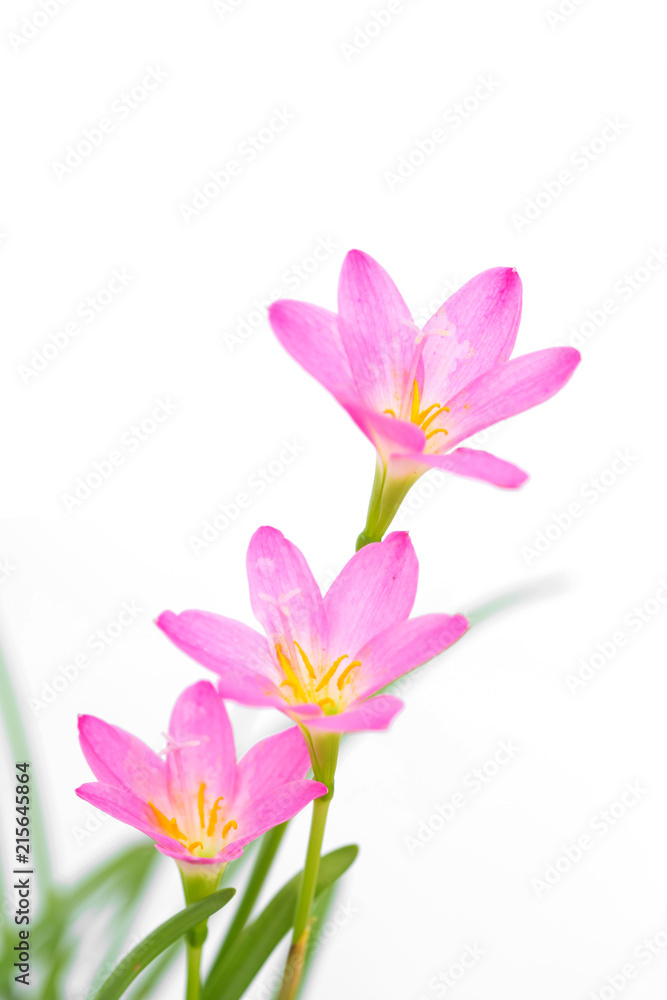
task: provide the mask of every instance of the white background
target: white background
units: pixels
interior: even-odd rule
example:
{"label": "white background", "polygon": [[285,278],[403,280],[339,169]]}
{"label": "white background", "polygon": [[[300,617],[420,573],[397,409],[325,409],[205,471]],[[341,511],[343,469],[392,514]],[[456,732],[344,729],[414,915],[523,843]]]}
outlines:
{"label": "white background", "polygon": [[[362,248],[384,263],[419,318],[462,282],[491,265],[516,266],[524,282],[525,304],[517,352],[568,343],[585,322],[581,365],[567,388],[545,406],[493,429],[486,447],[530,471],[530,482],[517,494],[451,478],[398,523],[410,530],[422,564],[416,611],[468,611],[517,586],[538,595],[488,619],[405,688],[406,709],[388,733],[351,738],[341,764],[325,846],[357,841],[363,850],[338,899],[356,911],[325,948],[307,994],[316,1000],[345,996],[413,1000],[445,995],[433,980],[476,943],[486,954],[455,988],[457,998],[586,999],[630,961],[638,973],[624,993],[637,999],[662,997],[667,979],[667,947],[647,962],[634,949],[667,926],[664,633],[667,568],[664,546],[664,263],[651,250],[664,248],[663,32],[654,3],[585,0],[558,21],[545,2],[404,2],[382,29],[364,26],[385,3],[240,0],[232,4],[70,0],[25,42],[14,39],[41,8],[28,0],[5,0],[2,12],[2,330],[2,526],[0,554],[9,564],[0,589],[4,638],[32,734],[57,874],[66,881],[133,836],[113,820],[79,844],[75,833],[93,814],[72,790],[90,777],[76,742],[76,713],[96,713],[160,747],[171,704],[184,686],[208,674],[170,646],[151,621],[160,610],[200,607],[252,622],[243,567],[248,538],[259,524],[272,523],[303,548],[323,586],[348,558],[363,522],[373,469],[373,450],[338,405],[283,352],[256,308],[285,294],[335,308],[337,273],[347,248]],[[89,498],[68,512],[64,498],[161,400],[176,409]],[[252,492],[252,504],[197,555],[190,540],[241,491]],[[240,748],[283,725],[281,715],[232,707]],[[188,223],[181,207],[232,158],[242,171]],[[139,604],[138,618],[102,655],[88,648],[89,635],[113,622],[125,600]],[[147,906],[136,932],[145,934],[181,901],[175,870],[164,864],[161,903]],[[538,894],[534,883],[584,833],[594,845],[553,887]],[[492,757],[503,739],[521,748],[476,795],[466,788],[466,774]],[[80,302],[104,289],[114,268],[133,278],[91,324],[77,312]],[[621,629],[628,639],[574,694],[565,680]],[[603,836],[590,823],[622,795],[627,781],[641,784],[641,799]],[[400,183],[387,177],[431,132],[442,126],[447,139]],[[91,662],[43,710],[33,704],[76,655],[87,651]],[[248,479],[279,457],[286,441],[303,451],[259,496]],[[271,122],[275,108],[294,118],[250,163],[241,145]],[[105,117],[114,125],[99,145],[66,172],[56,165]],[[112,111],[151,68],[166,76],[131,113]],[[301,865],[306,821],[294,825],[276,885]],[[72,320],[80,331],[39,371],[25,369]],[[462,790],[466,802],[445,825],[436,810]],[[434,819],[437,832],[419,849],[409,839]],[[582,513],[562,530],[554,525],[573,502]],[[320,239],[330,247],[315,269],[307,259]],[[617,123],[614,141],[596,143],[608,118]],[[492,81],[487,99],[474,98],[481,77]],[[163,997],[181,997],[181,981],[172,980]],[[573,180],[559,192],[555,180],[563,169]],[[644,623],[632,611],[648,602]]]}

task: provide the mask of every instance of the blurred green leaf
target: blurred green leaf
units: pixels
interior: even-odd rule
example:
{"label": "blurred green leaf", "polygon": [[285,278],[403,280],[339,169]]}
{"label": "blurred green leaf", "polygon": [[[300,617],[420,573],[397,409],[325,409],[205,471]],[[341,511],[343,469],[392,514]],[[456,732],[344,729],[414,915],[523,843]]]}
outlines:
{"label": "blurred green leaf", "polygon": [[288,821],[273,828],[263,835],[257,856],[248,882],[235,914],[219,951],[219,958],[227,953],[247,922],[276,855],[287,827]]}
{"label": "blurred green leaf", "polygon": [[217,892],[195,903],[191,904],[161,925],[132,950],[119,964],[96,994],[94,1000],[117,1000],[138,975],[156,958],[187,932],[227,904],[235,893],[234,889],[228,888]]}
{"label": "blurred green leaf", "polygon": [[180,953],[179,945],[177,941],[154,961],[140,977],[135,986],[128,995],[128,1000],[146,1000],[153,992]]}
{"label": "blurred green leaf", "polygon": [[[280,941],[289,931],[293,924],[301,871],[283,887],[254,921],[245,927],[230,950],[217,956],[205,982],[202,992],[202,1000],[239,1000],[244,992]],[[316,888],[316,898],[331,885],[352,865],[358,854],[358,846],[349,844],[322,857]]]}

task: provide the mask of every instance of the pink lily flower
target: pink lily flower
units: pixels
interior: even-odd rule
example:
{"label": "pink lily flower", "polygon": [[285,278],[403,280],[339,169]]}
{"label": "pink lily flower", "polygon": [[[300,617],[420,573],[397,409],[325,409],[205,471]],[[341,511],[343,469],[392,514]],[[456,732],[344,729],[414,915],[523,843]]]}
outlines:
{"label": "pink lily flower", "polygon": [[337,315],[318,306],[291,300],[279,300],[270,307],[269,319],[275,333],[286,350],[337,399],[378,451],[378,466],[364,542],[381,539],[409,488],[430,466],[505,488],[518,488],[528,475],[514,465],[483,451],[459,446],[463,441],[489,426],[543,402],[562,388],[581,359],[578,351],[568,347],[549,348],[509,360],[516,340],[521,311],[522,291],[518,274],[512,268],[493,268],[474,277],[448,299],[420,331],[390,275],[369,255],[353,249],[347,254],[340,274]]}
{"label": "pink lily flower", "polygon": [[161,756],[123,729],[88,715],[79,716],[80,745],[97,781],[81,785],[75,792],[84,800],[151,837],[160,851],[191,871],[191,865],[221,866],[243,855],[243,847],[277,825],[291,818],[313,800],[327,792],[326,785],[305,778],[311,762],[301,731],[295,727],[259,741],[237,764],[231,724],[222,699],[209,681],[201,681],[186,689],[176,702],[170,721],[167,745]]}
{"label": "pink lily flower", "polygon": [[262,527],[252,536],[247,556],[251,606],[266,635],[237,621],[204,611],[165,612],[156,620],[159,627],[184,652],[219,675],[218,689],[223,697],[251,706],[272,706],[284,712],[307,731],[332,734],[386,728],[403,705],[397,697],[377,693],[388,684],[443,651],[463,634],[469,625],[462,615],[431,614],[409,620],[417,589],[418,562],[407,532],[393,532],[381,543],[368,545],[351,558],[323,597],[307,563],[299,549],[274,528]]}

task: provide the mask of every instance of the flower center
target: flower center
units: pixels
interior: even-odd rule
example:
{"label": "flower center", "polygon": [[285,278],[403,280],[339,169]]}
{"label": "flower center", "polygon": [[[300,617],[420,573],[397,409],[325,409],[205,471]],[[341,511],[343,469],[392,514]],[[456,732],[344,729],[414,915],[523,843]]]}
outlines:
{"label": "flower center", "polygon": [[362,664],[359,660],[348,663],[338,672],[343,661],[349,659],[348,653],[340,656],[328,667],[321,665],[315,668],[298,642],[294,641],[295,655],[291,661],[285,653],[281,644],[277,644],[276,649],[277,656],[285,677],[280,686],[290,690],[296,703],[314,703],[322,707],[326,714],[333,714],[342,709],[346,694],[344,690],[353,678],[353,671]]}
{"label": "flower center", "polygon": [[[423,410],[420,410],[420,397],[418,384],[415,378],[413,382],[412,397],[410,407],[410,420],[424,431],[428,440],[440,433],[448,436],[448,431],[444,428],[438,428],[428,431],[428,427],[432,424],[435,419],[443,413],[450,413],[449,407],[436,403],[430,405]],[[387,409],[383,412],[396,418],[396,414],[393,409]]]}
{"label": "flower center", "polygon": [[[236,821],[232,819],[226,822],[219,805],[225,800],[221,795],[215,799],[206,816],[205,801],[206,784],[201,782],[197,795],[197,812],[199,819],[200,829],[196,832],[190,829],[186,834],[182,831],[176,818],[168,819],[152,802],[148,802],[159,828],[169,836],[181,842],[191,855],[198,857],[214,857],[224,846],[225,840],[230,831],[238,829]],[[182,822],[183,827],[188,828],[188,822]]]}

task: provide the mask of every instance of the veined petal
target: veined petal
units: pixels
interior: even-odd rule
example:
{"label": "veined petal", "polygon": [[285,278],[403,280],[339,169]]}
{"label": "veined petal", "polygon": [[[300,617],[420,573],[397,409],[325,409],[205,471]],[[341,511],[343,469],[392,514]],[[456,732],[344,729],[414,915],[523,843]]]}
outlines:
{"label": "veined petal", "polygon": [[248,804],[246,810],[239,815],[239,837],[225,846],[223,853],[225,859],[232,860],[242,855],[242,848],[270,829],[292,818],[313,800],[327,793],[327,786],[318,781],[308,780],[295,780],[277,788],[263,797]]}
{"label": "veined petal", "polygon": [[221,796],[228,800],[234,797],[236,770],[234,740],[230,722],[222,699],[210,682],[200,681],[186,689],[179,697],[172,712],[169,728],[169,741],[167,749],[167,768],[170,797],[174,813],[189,818],[189,829],[193,830],[204,824],[195,813],[195,793],[198,789],[201,795],[200,814],[207,816],[217,798]]}
{"label": "veined petal", "polygon": [[357,392],[352,373],[338,329],[338,320],[336,314],[317,306],[292,300],[278,300],[269,307],[269,321],[280,343],[305,370],[315,378],[336,398],[356,398]]}
{"label": "veined petal", "polygon": [[236,792],[234,799],[234,810],[243,813],[252,802],[263,798],[287,783],[304,779],[310,768],[310,758],[304,736],[298,727],[294,726],[260,741],[251,748],[238,763]]}
{"label": "veined petal", "polygon": [[424,345],[425,394],[429,400],[439,400],[442,404],[453,397],[460,389],[487,370],[509,359],[515,342],[520,320],[522,303],[522,288],[520,279],[515,269],[498,267],[480,273],[455,292],[424,326],[424,333],[429,334]]}
{"label": "veined petal", "polygon": [[361,661],[355,691],[356,700],[367,698],[387,685],[437,655],[461,637],[468,628],[468,622],[463,615],[430,614],[396,624],[375,637],[356,653],[354,658]]}
{"label": "veined petal", "polygon": [[522,412],[548,399],[566,384],[581,359],[579,351],[568,347],[558,347],[543,350],[515,358],[486,372],[467,385],[447,404],[450,412],[446,416],[446,449],[450,450],[461,441],[483,429],[502,420]]}
{"label": "veined petal", "polygon": [[388,407],[400,405],[415,352],[415,343],[418,333],[407,305],[387,272],[371,256],[353,249],[346,256],[340,275],[338,297],[340,336],[350,363],[357,388],[366,406],[381,411]]}
{"label": "veined petal", "polygon": [[426,453],[391,457],[389,469],[389,474],[394,478],[408,477],[417,471],[424,472],[429,467],[436,467],[456,475],[483,481],[502,488],[514,489],[520,487],[528,478],[528,474],[518,467],[491,454],[484,451],[459,447],[453,451],[443,454]]}
{"label": "veined petal", "polygon": [[327,638],[327,622],[320,590],[304,557],[298,548],[285,538],[281,532],[271,527],[262,527],[256,531],[250,542],[247,555],[247,568],[252,609],[257,619],[262,625],[273,648],[281,646],[282,654],[291,660],[298,657],[296,643],[301,647],[312,662],[319,663]]}
{"label": "veined petal", "polygon": [[408,618],[413,606],[418,583],[418,560],[407,532],[393,532],[381,542],[368,544],[351,558],[326,593],[324,600],[329,626],[329,651],[334,657],[358,649],[374,636],[396,622]]}
{"label": "veined petal", "polygon": [[380,695],[364,701],[356,701],[352,703],[341,713],[327,716],[323,714],[319,716],[304,722],[308,729],[315,731],[339,733],[359,732],[369,730],[383,730],[387,728],[398,713],[403,709],[404,705],[400,699],[390,695]]}
{"label": "veined petal", "polygon": [[242,623],[213,613],[191,610],[177,615],[169,610],[161,614],[156,623],[174,644],[197,662],[213,670],[220,676],[219,691],[222,696],[250,706],[264,706],[268,704],[280,704],[282,700],[275,684],[276,669],[265,637]]}
{"label": "veined petal", "polygon": [[174,849],[181,848],[177,840],[167,837],[159,828],[156,822],[154,814],[149,805],[125,789],[99,782],[91,782],[82,785],[76,789],[76,794],[82,799],[113,817],[125,823],[146,834],[154,840],[166,843],[170,842]]}
{"label": "veined petal", "polygon": [[95,776],[102,783],[122,788],[144,801],[152,800],[158,805],[166,796],[166,769],[164,761],[141,740],[119,727],[111,725],[93,716],[81,715],[78,720],[80,744],[85,757]]}

